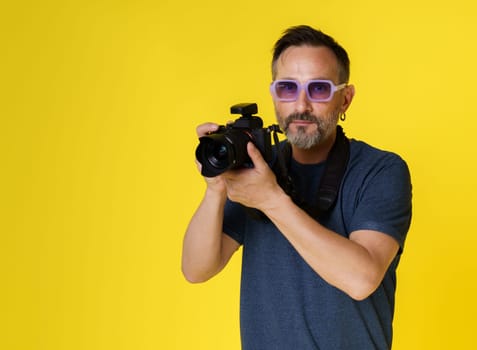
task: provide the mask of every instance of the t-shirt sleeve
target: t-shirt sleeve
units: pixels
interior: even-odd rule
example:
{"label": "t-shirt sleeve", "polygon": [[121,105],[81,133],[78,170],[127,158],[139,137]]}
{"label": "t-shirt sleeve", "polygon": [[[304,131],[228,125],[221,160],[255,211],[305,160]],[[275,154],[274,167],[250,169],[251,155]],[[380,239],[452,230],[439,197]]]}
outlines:
{"label": "t-shirt sleeve", "polygon": [[224,210],[223,232],[232,238],[240,244],[243,244],[244,235],[246,226],[247,216],[246,212],[243,206],[235,202],[233,202],[227,199]]}
{"label": "t-shirt sleeve", "polygon": [[374,171],[367,176],[364,182],[356,202],[356,207],[349,228],[349,232],[366,229],[378,231],[389,235],[396,239],[403,249],[406,236],[411,222],[412,202],[412,188],[409,169],[404,160],[398,156],[393,154],[388,156]]}

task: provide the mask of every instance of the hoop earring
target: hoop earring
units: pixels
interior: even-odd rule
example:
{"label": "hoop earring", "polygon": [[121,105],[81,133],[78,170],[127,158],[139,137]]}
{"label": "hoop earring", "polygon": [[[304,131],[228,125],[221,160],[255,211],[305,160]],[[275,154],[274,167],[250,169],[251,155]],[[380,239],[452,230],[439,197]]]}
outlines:
{"label": "hoop earring", "polygon": [[342,114],[341,114],[339,118],[341,121],[345,121],[346,117],[346,114],[344,113]]}

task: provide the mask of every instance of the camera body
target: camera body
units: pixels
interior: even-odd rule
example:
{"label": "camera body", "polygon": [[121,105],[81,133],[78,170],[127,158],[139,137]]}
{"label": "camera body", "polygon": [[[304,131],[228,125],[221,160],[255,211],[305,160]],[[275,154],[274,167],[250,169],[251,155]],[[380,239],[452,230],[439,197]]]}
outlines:
{"label": "camera body", "polygon": [[272,159],[272,153],[271,132],[275,126],[263,128],[263,122],[261,118],[254,115],[258,112],[257,104],[253,103],[242,103],[231,107],[231,114],[241,114],[241,117],[230,123],[224,126],[219,126],[218,130],[214,132],[199,138],[199,144],[196,150],[196,159],[201,163],[202,167],[201,174],[207,177],[214,177],[219,175],[228,170],[242,168],[252,168],[253,164],[247,152],[247,143],[252,142],[260,151],[264,159],[268,164]]}

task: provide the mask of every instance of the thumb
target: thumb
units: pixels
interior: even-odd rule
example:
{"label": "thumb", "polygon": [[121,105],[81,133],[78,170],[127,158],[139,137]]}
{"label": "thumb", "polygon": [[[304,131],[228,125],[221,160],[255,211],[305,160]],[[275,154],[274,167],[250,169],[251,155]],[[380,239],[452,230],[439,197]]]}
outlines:
{"label": "thumb", "polygon": [[259,150],[252,142],[248,142],[247,147],[247,152],[253,163],[256,168],[261,168],[267,166],[268,166],[264,159]]}

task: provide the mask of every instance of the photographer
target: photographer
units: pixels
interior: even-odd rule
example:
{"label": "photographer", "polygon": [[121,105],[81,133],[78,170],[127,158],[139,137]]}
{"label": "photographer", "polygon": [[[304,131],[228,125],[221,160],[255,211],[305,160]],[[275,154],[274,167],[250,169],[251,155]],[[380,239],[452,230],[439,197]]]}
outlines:
{"label": "photographer", "polygon": [[[361,141],[346,138],[337,124],[339,119],[343,120],[355,93],[354,86],[349,85],[349,60],[346,51],[329,36],[308,26],[299,26],[288,29],[275,45],[272,63],[273,82],[271,88],[278,124],[288,138],[274,150],[279,159],[284,152],[285,177],[290,179],[293,191],[286,187],[276,166],[268,164],[252,141],[245,148],[254,166],[230,170],[213,177],[205,177],[207,187],[203,200],[191,220],[184,239],[182,269],[187,280],[194,283],[206,281],[221,271],[238,248],[243,245],[241,297],[241,332],[243,349],[391,349],[396,272],[411,218],[411,184],[407,164],[394,153],[379,150]],[[328,193],[322,185],[323,178],[331,178],[337,194],[325,211],[320,206],[320,193]],[[206,123],[196,128],[199,138],[219,129],[218,124]],[[338,161],[344,164],[343,173],[330,171]],[[250,214],[250,208],[256,208],[262,215],[258,217]],[[290,159],[285,154],[289,144]]]}

